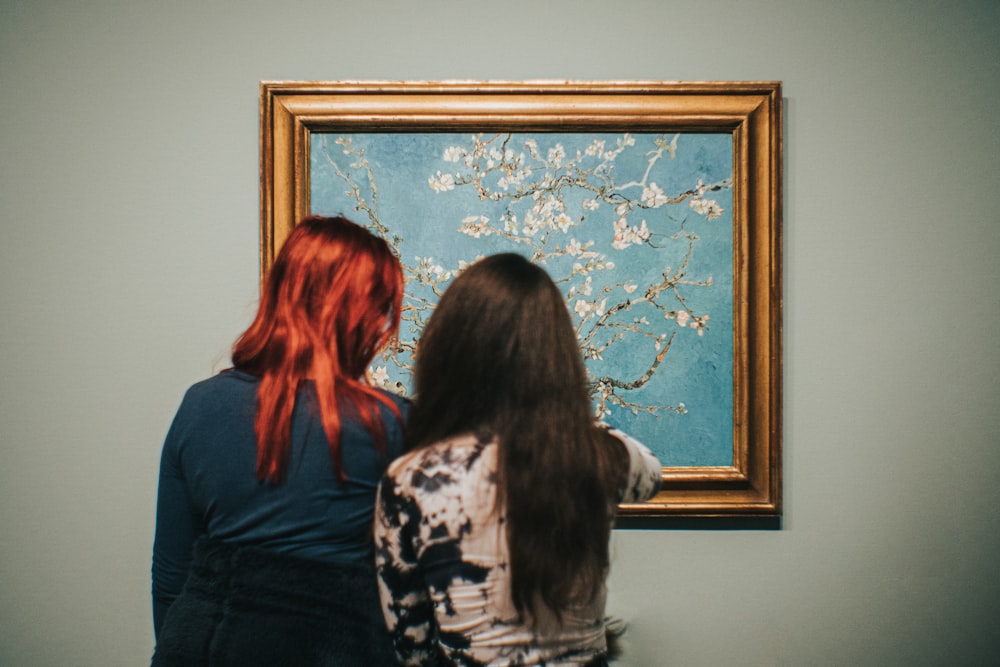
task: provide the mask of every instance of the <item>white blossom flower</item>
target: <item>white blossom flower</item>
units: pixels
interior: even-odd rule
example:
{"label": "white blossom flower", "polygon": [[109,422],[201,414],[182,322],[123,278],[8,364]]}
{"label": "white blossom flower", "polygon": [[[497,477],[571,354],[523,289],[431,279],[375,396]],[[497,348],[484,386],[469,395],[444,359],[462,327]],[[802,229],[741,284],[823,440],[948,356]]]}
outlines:
{"label": "white blossom flower", "polygon": [[552,219],[552,224],[564,233],[567,233],[570,227],[573,223],[573,220],[564,211]]}
{"label": "white blossom flower", "polygon": [[676,312],[675,316],[677,321],[678,326],[685,327],[689,321],[691,317],[690,313],[686,310],[682,310]]}
{"label": "white blossom flower", "polygon": [[628,294],[634,293],[638,286],[637,284],[633,283],[626,283],[623,287],[624,291]]}
{"label": "white blossom flower", "polygon": [[561,166],[562,162],[566,155],[564,147],[560,144],[558,144],[548,150],[548,162],[556,166],[556,167]]}
{"label": "white blossom flower", "polygon": [[418,282],[438,282],[450,279],[453,275],[438,264],[434,263],[433,258],[416,257],[417,263],[416,270]]}
{"label": "white blossom flower", "polygon": [[691,329],[696,329],[699,336],[702,336],[707,325],[707,321],[710,319],[708,315],[701,316],[695,317],[693,321],[689,325]]}
{"label": "white blossom flower", "polygon": [[501,177],[498,181],[498,186],[505,190],[512,186],[516,186],[521,184],[526,176],[530,174],[530,170],[523,170],[517,171],[509,170],[506,175]]}
{"label": "white blossom flower", "polygon": [[594,142],[586,148],[585,152],[587,156],[592,156],[596,155],[599,156],[603,154],[605,142],[602,140],[594,140]]}
{"label": "white blossom flower", "polygon": [[535,215],[530,210],[525,216],[522,231],[525,235],[531,237],[538,233],[543,226],[543,220]]}
{"label": "white blossom flower", "polygon": [[483,259],[483,255],[481,254],[470,260],[459,260],[457,269],[454,273],[456,276],[467,268],[481,259]]}
{"label": "white blossom flower", "polygon": [[537,142],[533,139],[529,139],[525,141],[524,146],[528,151],[531,156],[537,159],[539,159]]}
{"label": "white blossom flower", "polygon": [[590,240],[583,243],[573,237],[566,245],[565,250],[566,254],[583,259],[591,259],[599,257],[599,253],[589,249],[594,245],[594,240]]}
{"label": "white blossom flower", "polygon": [[641,199],[643,204],[648,207],[657,208],[667,204],[669,200],[662,189],[654,182],[644,188]]}
{"label": "white blossom flower", "polygon": [[631,245],[640,245],[650,238],[650,233],[645,220],[642,221],[639,227],[628,226],[626,217],[621,217],[614,225],[615,231],[612,245],[615,249],[622,250]]}
{"label": "white blossom flower", "polygon": [[592,211],[596,210],[600,205],[600,200],[596,198],[591,198],[583,201],[582,206],[585,210]]}
{"label": "white blossom flower", "polygon": [[493,231],[489,224],[489,218],[481,215],[466,216],[462,221],[462,225],[459,227],[459,231],[473,238],[479,238],[483,235],[490,235]]}
{"label": "white blossom flower", "polygon": [[465,154],[464,148],[457,146],[450,146],[445,149],[442,156],[443,159],[448,162],[458,163]]}
{"label": "white blossom flower", "polygon": [[518,225],[517,216],[512,213],[506,213],[501,216],[500,220],[503,223],[504,231],[513,234],[518,232]]}
{"label": "white blossom flower", "polygon": [[723,210],[716,200],[707,200],[699,198],[689,200],[689,205],[697,214],[705,215],[708,220],[716,219],[724,213],[724,208]]}
{"label": "white blossom flower", "polygon": [[443,174],[438,170],[436,176],[432,176],[427,180],[431,189],[438,193],[453,190],[455,187],[455,182],[454,177],[450,174]]}
{"label": "white blossom flower", "polygon": [[371,368],[367,369],[366,374],[369,384],[376,387],[386,388],[389,382],[389,375],[385,366],[380,366],[373,369]]}

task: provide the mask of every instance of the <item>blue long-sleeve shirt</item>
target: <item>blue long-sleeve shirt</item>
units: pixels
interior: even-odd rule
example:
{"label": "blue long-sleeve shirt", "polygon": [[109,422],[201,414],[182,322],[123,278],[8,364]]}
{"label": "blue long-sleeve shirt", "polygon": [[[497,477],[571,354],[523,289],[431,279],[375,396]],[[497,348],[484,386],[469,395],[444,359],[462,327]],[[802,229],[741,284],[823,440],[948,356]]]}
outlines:
{"label": "blue long-sleeve shirt", "polygon": [[[180,592],[187,577],[194,541],[202,535],[228,542],[252,545],[325,562],[372,562],[373,554],[371,537],[376,487],[388,463],[403,451],[402,427],[388,409],[382,409],[387,435],[388,457],[380,456],[363,424],[342,410],[341,454],[347,482],[338,483],[311,384],[305,384],[299,392],[292,420],[291,453],[285,481],[279,485],[258,481],[255,476],[256,448],[254,425],[258,377],[229,369],[188,389],[165,439],[160,466],[152,573],[154,631],[158,633],[167,609]],[[406,416],[407,400],[390,395]]]}

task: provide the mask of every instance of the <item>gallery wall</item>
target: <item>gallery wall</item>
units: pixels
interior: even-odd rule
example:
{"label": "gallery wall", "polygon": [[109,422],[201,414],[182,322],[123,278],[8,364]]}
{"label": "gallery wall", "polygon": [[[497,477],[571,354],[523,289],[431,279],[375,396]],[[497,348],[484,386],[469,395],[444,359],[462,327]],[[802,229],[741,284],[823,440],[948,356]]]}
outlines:
{"label": "gallery wall", "polygon": [[590,0],[504,3],[306,0],[193,2],[6,0],[0,3],[0,617],[0,665],[145,665],[152,650],[149,574],[157,464],[162,438],[185,387],[227,364],[227,348],[253,313],[258,276],[258,85],[260,80],[384,79],[782,80],[785,99],[784,515],[779,529],[709,524],[616,530],[608,611],[628,621],[626,665],[979,665],[1000,660],[995,624],[1000,612],[1000,489],[999,343],[1000,220],[995,113],[1000,104],[1000,5],[989,0],[949,2]]}

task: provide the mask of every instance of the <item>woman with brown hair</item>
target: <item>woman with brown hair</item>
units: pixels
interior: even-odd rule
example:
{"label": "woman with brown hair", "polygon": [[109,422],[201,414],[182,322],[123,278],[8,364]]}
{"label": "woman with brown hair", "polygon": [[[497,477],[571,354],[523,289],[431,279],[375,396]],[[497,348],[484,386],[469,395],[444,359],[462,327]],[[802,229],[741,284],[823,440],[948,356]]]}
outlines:
{"label": "woman with brown hair", "polygon": [[392,651],[379,610],[372,556],[371,526],[377,485],[389,461],[403,451],[402,421],[409,404],[366,383],[365,371],[374,356],[398,331],[403,287],[402,267],[385,242],[344,218],[309,217],[296,226],[280,251],[264,285],[256,318],[233,346],[232,367],[188,389],[165,439],[161,458],[152,574],[154,623],[157,643],[152,665],[297,665],[391,665]]}
{"label": "woman with brown hair", "polygon": [[415,399],[406,432],[408,453],[391,464],[381,484],[376,512],[376,558],[383,612],[400,660],[405,665],[605,665],[607,661],[604,618],[609,539],[617,502],[647,500],[660,488],[661,465],[643,444],[594,422],[584,366],[565,301],[546,271],[513,253],[489,256],[466,269],[445,292],[418,342],[415,376]]}

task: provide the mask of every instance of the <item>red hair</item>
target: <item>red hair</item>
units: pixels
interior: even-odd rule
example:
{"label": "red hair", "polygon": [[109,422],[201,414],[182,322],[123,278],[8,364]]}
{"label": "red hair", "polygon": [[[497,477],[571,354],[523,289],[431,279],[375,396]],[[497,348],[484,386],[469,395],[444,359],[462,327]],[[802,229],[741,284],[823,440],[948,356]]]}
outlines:
{"label": "red hair", "polygon": [[256,478],[280,483],[284,480],[291,442],[291,420],[298,387],[305,380],[313,381],[319,410],[338,479],[344,482],[340,445],[342,407],[357,413],[380,451],[385,453],[385,431],[379,408],[384,405],[400,420],[400,411],[388,396],[368,385],[364,373],[373,358],[398,332],[404,280],[401,265],[385,241],[343,217],[310,216],[295,226],[276,258],[263,287],[258,312],[252,324],[235,342],[231,356],[235,367],[260,377],[255,424],[257,447]]}

